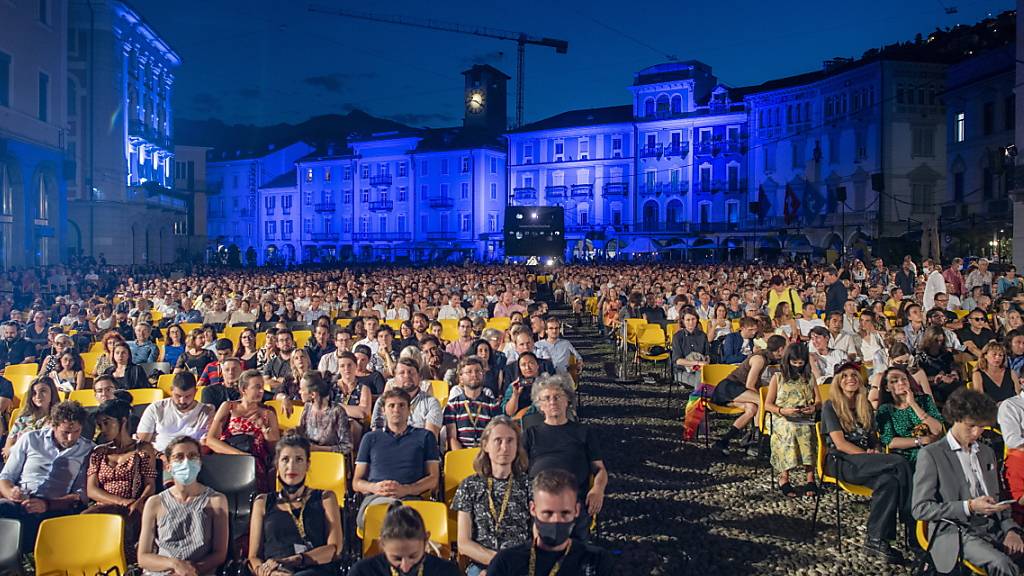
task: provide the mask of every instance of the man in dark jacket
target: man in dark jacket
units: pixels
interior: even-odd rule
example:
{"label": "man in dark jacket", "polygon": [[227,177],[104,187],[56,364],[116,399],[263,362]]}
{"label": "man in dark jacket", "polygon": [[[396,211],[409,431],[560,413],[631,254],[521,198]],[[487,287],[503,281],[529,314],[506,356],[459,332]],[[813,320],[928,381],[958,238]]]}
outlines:
{"label": "man in dark jacket", "polygon": [[848,297],[847,289],[840,279],[838,271],[833,266],[825,271],[825,280],[828,285],[826,292],[826,312],[838,311],[842,313]]}
{"label": "man in dark jacket", "polygon": [[756,319],[752,317],[744,317],[739,320],[740,331],[729,333],[725,338],[722,345],[722,352],[721,363],[730,364],[740,364],[754,351],[754,339],[757,335],[758,329],[758,323]]}

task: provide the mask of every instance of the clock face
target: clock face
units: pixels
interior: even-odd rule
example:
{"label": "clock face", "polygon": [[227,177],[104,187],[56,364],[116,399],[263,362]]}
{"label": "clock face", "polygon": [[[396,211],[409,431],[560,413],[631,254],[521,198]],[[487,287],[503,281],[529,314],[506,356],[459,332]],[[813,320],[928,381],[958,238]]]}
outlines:
{"label": "clock face", "polygon": [[468,111],[475,114],[483,111],[485,103],[484,94],[481,90],[472,90],[467,94],[466,105]]}

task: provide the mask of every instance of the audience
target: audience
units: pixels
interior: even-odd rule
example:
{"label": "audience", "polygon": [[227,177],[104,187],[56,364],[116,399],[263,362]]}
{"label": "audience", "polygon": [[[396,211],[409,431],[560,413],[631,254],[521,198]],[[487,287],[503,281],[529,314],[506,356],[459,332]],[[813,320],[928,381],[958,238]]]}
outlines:
{"label": "audience", "polygon": [[275,411],[263,405],[264,378],[257,370],[250,370],[243,373],[240,378],[240,399],[236,401],[227,401],[221,404],[210,422],[205,445],[213,452],[222,454],[251,455],[255,459],[257,489],[262,492],[268,491],[271,484],[272,458],[273,446],[280,436],[278,421]]}
{"label": "audience", "polygon": [[137,429],[137,438],[141,441],[152,443],[155,449],[161,453],[165,452],[171,441],[182,436],[186,436],[197,441],[204,441],[214,413],[213,406],[198,402],[196,398],[196,377],[190,372],[181,372],[174,375],[170,397],[156,401],[145,408]]}

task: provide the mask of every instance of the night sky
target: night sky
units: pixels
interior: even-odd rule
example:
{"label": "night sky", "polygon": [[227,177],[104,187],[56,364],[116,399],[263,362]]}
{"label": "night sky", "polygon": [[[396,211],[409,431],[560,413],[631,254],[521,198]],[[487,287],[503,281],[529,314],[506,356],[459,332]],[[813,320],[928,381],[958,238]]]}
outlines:
{"label": "night sky", "polygon": [[[652,0],[636,2],[617,0],[524,0],[500,3],[483,0],[394,0],[386,2],[319,0],[320,5],[485,26],[569,40],[569,54],[559,55],[548,47],[527,48],[526,119],[532,121],[575,108],[628,104],[633,72],[676,56],[680,60],[697,59],[711,65],[719,80],[734,87],[819,69],[823,59],[838,56],[858,57],[867,49],[929,33],[936,28],[971,23],[1014,7],[1014,0],[859,0],[855,2],[796,0]],[[492,64],[514,77],[515,43],[309,13],[306,2],[295,0],[128,0],[183,58],[175,86],[175,115],[192,119],[217,118],[229,123],[266,124],[301,121],[318,114],[346,113],[354,108],[416,126],[446,126],[460,123],[463,108],[461,71],[477,62]],[[510,83],[509,118],[514,106]],[[944,8],[956,6],[958,13],[949,15]]]}

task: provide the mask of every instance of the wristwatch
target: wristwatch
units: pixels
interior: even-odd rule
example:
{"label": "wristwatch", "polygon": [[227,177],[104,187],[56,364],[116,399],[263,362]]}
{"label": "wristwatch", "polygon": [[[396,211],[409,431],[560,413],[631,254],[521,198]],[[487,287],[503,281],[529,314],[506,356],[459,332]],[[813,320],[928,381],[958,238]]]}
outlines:
{"label": "wristwatch", "polygon": [[919,449],[921,446],[921,441],[919,437],[915,437],[915,444]]}

